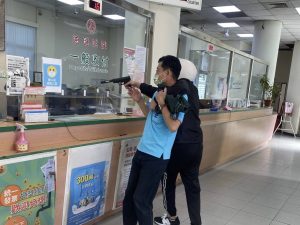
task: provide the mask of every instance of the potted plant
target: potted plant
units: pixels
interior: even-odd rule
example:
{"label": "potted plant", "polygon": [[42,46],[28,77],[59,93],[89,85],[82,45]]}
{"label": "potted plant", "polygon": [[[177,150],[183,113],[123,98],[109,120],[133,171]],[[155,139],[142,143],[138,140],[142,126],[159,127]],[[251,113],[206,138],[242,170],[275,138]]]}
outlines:
{"label": "potted plant", "polygon": [[277,98],[280,94],[281,90],[280,86],[277,84],[273,84],[273,86],[270,86],[270,88],[272,103],[274,104]]}
{"label": "potted plant", "polygon": [[279,95],[281,90],[280,89],[279,85],[277,84],[270,85],[269,80],[266,74],[264,74],[260,80],[261,88],[262,86],[263,94],[264,106],[269,107],[273,104],[271,103],[275,103],[276,99]]}
{"label": "potted plant", "polygon": [[270,88],[270,84],[269,80],[267,76],[267,74],[265,74],[261,77],[260,82],[260,84],[262,88],[262,98],[264,99],[262,99],[264,103],[264,106],[268,106],[267,107],[271,106],[272,100],[271,101],[272,94],[272,90]]}

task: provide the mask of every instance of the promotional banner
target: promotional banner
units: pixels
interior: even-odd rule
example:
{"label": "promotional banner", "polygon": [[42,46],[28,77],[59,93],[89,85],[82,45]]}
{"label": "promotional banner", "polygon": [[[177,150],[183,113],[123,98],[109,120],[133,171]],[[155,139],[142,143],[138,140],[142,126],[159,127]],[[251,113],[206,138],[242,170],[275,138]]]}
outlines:
{"label": "promotional banner", "polygon": [[43,82],[43,86],[45,87],[45,91],[48,92],[61,93],[62,79],[62,61],[61,59],[57,59],[49,58],[42,57],[42,62]]}
{"label": "promotional banner", "polygon": [[70,149],[65,193],[66,199],[64,213],[63,224],[74,225],[83,224],[103,214],[105,207],[105,201],[107,185],[107,181],[109,174],[109,168],[112,151],[112,142],[104,143],[84,146]]}
{"label": "promotional banner", "polygon": [[117,184],[114,203],[114,208],[122,207],[122,203],[125,195],[125,191],[127,186],[128,181],[132,163],[132,159],[137,149],[137,146],[139,142],[140,138],[133,138],[135,139],[122,140],[121,144],[121,148],[119,164],[119,168],[117,180]]}
{"label": "promotional banner", "polygon": [[54,224],[55,196],[55,163],[54,156],[44,157],[38,158],[31,160],[25,159],[25,157],[18,157],[22,160],[12,159],[19,162],[15,162],[4,160],[0,161],[0,221],[0,225],[33,225]]}

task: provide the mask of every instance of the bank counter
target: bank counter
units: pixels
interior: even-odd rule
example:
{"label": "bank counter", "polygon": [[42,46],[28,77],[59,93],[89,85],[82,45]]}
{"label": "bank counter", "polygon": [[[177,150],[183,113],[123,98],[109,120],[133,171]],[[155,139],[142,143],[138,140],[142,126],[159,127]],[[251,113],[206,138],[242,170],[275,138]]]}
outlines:
{"label": "bank counter", "polygon": [[[143,129],[145,118],[136,116],[112,115],[89,115],[74,117],[59,117],[55,120],[48,123],[26,124],[26,136],[30,144],[28,152],[18,153],[13,149],[16,138],[15,123],[11,122],[0,122],[0,179],[7,184],[7,188],[0,193],[0,211],[1,215],[7,215],[5,225],[10,218],[33,220],[35,224],[43,224],[43,219],[47,219],[49,224],[92,224],[120,211],[131,165],[131,161]],[[250,153],[266,145],[271,138],[276,118],[271,108],[217,112],[200,112],[201,124],[204,136],[204,151],[200,171],[202,173],[237,158]],[[32,204],[36,204],[37,211],[31,214],[25,214]],[[13,191],[19,191],[19,195],[13,198],[7,195]]]}

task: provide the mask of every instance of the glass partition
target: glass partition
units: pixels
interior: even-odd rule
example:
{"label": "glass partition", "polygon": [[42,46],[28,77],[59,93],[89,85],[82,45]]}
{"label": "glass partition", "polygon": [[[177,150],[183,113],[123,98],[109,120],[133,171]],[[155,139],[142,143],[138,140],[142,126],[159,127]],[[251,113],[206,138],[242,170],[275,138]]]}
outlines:
{"label": "glass partition", "polygon": [[260,102],[262,99],[263,92],[260,84],[260,80],[263,75],[267,73],[267,65],[256,61],[254,61],[253,64],[252,74],[250,88],[249,98],[251,102],[260,104]]}
{"label": "glass partition", "polygon": [[236,108],[247,107],[247,100],[248,88],[250,73],[251,59],[244,56],[238,54],[234,54],[233,59],[229,84],[228,101],[228,106]]}
{"label": "glass partition", "polygon": [[200,99],[215,100],[221,101],[226,99],[227,91],[227,80],[230,58],[230,51],[226,49],[216,46],[207,42],[186,34],[180,36],[178,56],[184,58],[191,60],[196,65],[198,72],[195,82],[195,84],[198,88],[199,96]]}
{"label": "glass partition", "polygon": [[[6,5],[6,15],[11,21],[7,21],[8,25],[16,27],[25,34],[22,38],[24,44],[34,42],[34,50],[27,54],[21,46],[11,46],[7,49],[20,49],[13,52],[6,52],[6,54],[27,57],[30,53],[30,75],[31,81],[35,81],[33,85],[41,85],[40,75],[47,60],[57,59],[61,61],[61,91],[46,93],[46,105],[51,115],[63,115],[105,113],[113,113],[123,111],[129,104],[123,102],[122,96],[124,92],[120,85],[112,83],[102,83],[102,81],[132,75],[132,68],[135,51],[139,49],[139,59],[145,60],[143,66],[147,68],[146,57],[148,45],[149,23],[150,17],[139,14],[137,10],[129,10],[103,0],[102,15],[95,15],[85,10],[83,3],[79,5],[68,5],[55,0],[30,0],[28,4],[21,0],[9,0]],[[138,72],[139,77],[134,79],[144,80],[145,68]],[[117,20],[108,18],[103,15],[110,15],[115,14],[121,17]],[[32,37],[23,31],[29,27],[34,30]],[[16,39],[20,39],[17,32],[5,34],[8,38],[15,35]],[[21,23],[27,21],[26,25]],[[13,44],[17,42],[6,42]]]}

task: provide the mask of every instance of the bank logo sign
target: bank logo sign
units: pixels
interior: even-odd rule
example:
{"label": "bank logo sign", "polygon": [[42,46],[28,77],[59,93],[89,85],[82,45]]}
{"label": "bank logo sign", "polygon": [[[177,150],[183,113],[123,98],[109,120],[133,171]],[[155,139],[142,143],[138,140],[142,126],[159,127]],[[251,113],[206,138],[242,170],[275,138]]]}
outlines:
{"label": "bank logo sign", "polygon": [[152,2],[162,4],[174,6],[177,6],[183,8],[195,10],[201,10],[202,2],[202,0],[147,0],[145,1]]}

